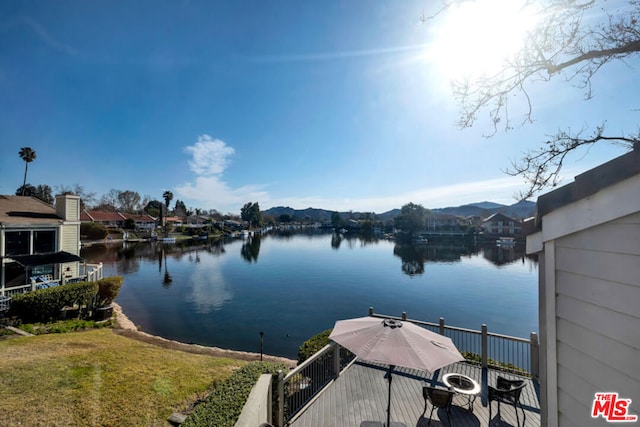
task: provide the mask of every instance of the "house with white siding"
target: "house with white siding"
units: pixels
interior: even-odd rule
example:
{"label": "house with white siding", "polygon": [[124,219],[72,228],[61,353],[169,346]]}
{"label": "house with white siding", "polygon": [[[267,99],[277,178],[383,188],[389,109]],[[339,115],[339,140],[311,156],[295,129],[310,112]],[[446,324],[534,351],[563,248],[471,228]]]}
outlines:
{"label": "house with white siding", "polygon": [[480,226],[486,236],[487,235],[498,237],[502,236],[519,237],[522,232],[522,226],[521,222],[500,213],[495,213],[482,221]]}
{"label": "house with white siding", "polygon": [[569,426],[610,425],[604,417],[606,403],[596,407],[596,418],[592,417],[596,393],[616,392],[619,399],[632,399],[626,410],[629,416],[637,416],[640,425],[640,148],[576,177],[574,182],[537,198],[536,215],[531,224],[533,229],[527,238],[527,253],[539,255],[539,313],[541,346],[540,357],[540,379],[543,426]]}
{"label": "house with white siding", "polygon": [[34,197],[12,196],[0,195],[0,295],[5,296],[60,284],[70,281],[101,278],[102,266],[87,265],[79,255],[80,249],[80,199],[77,195],[56,195],[56,203],[54,207]]}

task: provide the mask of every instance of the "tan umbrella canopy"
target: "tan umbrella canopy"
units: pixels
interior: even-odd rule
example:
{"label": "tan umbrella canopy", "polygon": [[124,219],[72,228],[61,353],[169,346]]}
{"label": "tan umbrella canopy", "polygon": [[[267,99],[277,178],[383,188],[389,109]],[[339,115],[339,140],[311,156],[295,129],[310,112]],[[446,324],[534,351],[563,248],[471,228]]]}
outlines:
{"label": "tan umbrella canopy", "polygon": [[362,317],[353,319],[337,321],[329,338],[350,351],[363,360],[385,364],[389,365],[389,392],[387,414],[387,427],[390,422],[390,404],[392,372],[395,366],[399,366],[432,372],[444,366],[464,360],[462,356],[450,339],[409,322],[403,322],[391,319],[383,319],[371,317]]}

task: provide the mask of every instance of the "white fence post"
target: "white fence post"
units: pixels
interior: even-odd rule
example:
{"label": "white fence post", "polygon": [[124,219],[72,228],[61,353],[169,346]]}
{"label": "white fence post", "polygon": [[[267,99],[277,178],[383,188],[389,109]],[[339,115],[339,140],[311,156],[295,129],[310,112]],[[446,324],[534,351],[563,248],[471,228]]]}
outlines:
{"label": "white fence post", "polygon": [[284,427],[284,374],[282,370],[278,370],[278,410],[276,426],[279,427]]}
{"label": "white fence post", "polygon": [[539,382],[539,343],[537,334],[535,332],[531,332],[530,337],[530,372],[533,379]]}

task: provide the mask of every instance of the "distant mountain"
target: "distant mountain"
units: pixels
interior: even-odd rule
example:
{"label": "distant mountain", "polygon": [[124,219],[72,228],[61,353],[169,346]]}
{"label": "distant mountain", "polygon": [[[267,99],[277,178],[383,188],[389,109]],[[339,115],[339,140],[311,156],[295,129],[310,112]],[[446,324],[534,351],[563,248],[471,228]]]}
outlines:
{"label": "distant mountain", "polygon": [[485,202],[480,202],[468,204],[468,206],[475,206],[480,208],[489,210],[493,209],[497,209],[502,208],[507,206],[505,205],[492,202],[484,201]]}
{"label": "distant mountain", "polygon": [[523,219],[533,216],[535,212],[535,203],[528,201],[522,201],[509,206],[490,202],[483,202],[453,207],[442,208],[436,209],[432,209],[433,212],[460,216],[474,216],[487,217],[494,213],[501,213],[510,217]]}
{"label": "distant mountain", "polygon": [[[494,213],[501,213],[510,217],[523,219],[533,216],[535,212],[535,203],[527,201],[519,202],[509,206],[491,202],[485,201],[456,207],[448,207],[444,208],[430,209],[432,212],[460,216],[474,216],[487,217]],[[310,208],[299,210],[288,207],[274,207],[262,212],[277,219],[282,215],[288,215],[298,220],[330,221],[333,211],[314,208]],[[400,209],[394,209],[377,215],[378,219],[385,221],[390,220],[400,214]],[[341,218],[346,219],[352,216],[355,220],[360,216],[360,212],[340,212]]]}
{"label": "distant mountain", "polygon": [[377,216],[380,220],[385,221],[392,219],[399,215],[401,211],[400,209],[394,209],[389,211],[388,211],[381,214],[377,214]]}
{"label": "distant mountain", "polygon": [[262,212],[263,214],[270,215],[277,219],[282,215],[288,215],[293,218],[302,220],[307,219],[318,221],[329,221],[333,211],[324,210],[324,209],[309,208],[301,210],[297,210],[289,207],[274,207]]}

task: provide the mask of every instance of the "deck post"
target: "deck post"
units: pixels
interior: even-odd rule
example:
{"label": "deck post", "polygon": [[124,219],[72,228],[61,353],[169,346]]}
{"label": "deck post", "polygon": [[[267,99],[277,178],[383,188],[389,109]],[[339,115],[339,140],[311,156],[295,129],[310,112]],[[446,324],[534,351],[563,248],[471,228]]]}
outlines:
{"label": "deck post", "polygon": [[367,315],[372,316],[373,316],[374,312],[374,311],[373,307],[369,307],[369,314]]}
{"label": "deck post", "polygon": [[284,374],[282,370],[278,370],[278,380],[277,378],[278,383],[277,387],[278,389],[278,411],[277,418],[276,427],[284,427]]}
{"label": "deck post", "polygon": [[539,382],[539,343],[537,333],[531,331],[530,338],[530,372],[532,377],[535,381]]}
{"label": "deck post", "polygon": [[488,365],[488,344],[487,325],[482,323],[481,330],[481,366],[486,369]]}
{"label": "deck post", "polygon": [[340,345],[336,343],[333,349],[334,369],[334,378],[338,378],[340,375],[340,364],[341,366],[340,359]]}
{"label": "deck post", "polygon": [[401,317],[402,321],[406,321],[407,319],[407,313],[405,312],[403,312]]}
{"label": "deck post", "polygon": [[443,317],[440,317],[439,322],[439,333],[440,335],[444,335],[445,327],[445,321]]}

